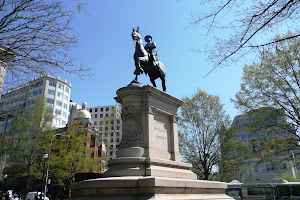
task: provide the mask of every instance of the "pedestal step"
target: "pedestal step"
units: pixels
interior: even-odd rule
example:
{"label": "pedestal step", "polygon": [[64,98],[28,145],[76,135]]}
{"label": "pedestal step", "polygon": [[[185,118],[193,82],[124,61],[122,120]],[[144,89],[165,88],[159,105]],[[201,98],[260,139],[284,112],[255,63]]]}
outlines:
{"label": "pedestal step", "polygon": [[189,179],[196,180],[198,176],[191,171],[192,165],[187,163],[183,163],[174,161],[157,159],[152,158],[138,157],[123,157],[115,159],[109,161],[109,170],[103,175],[106,177],[110,177],[133,176],[153,176],[157,177],[178,178]]}
{"label": "pedestal step", "polygon": [[71,200],[85,200],[89,199],[110,200],[158,200],[169,199],[188,200],[186,199],[211,200],[213,199],[218,200],[232,200],[232,198],[224,194],[226,187],[226,183],[210,181],[193,180],[169,178],[153,177],[115,177],[111,178],[107,178],[93,179],[71,184],[72,196]]}

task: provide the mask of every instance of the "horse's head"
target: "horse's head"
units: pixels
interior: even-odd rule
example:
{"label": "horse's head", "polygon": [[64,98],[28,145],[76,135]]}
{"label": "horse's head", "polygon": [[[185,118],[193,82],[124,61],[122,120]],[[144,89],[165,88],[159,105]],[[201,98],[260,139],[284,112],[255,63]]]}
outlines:
{"label": "horse's head", "polygon": [[139,27],[136,28],[138,29],[134,29],[133,27],[132,31],[133,30],[131,35],[133,39],[134,40],[139,41],[141,39],[141,35],[139,31]]}

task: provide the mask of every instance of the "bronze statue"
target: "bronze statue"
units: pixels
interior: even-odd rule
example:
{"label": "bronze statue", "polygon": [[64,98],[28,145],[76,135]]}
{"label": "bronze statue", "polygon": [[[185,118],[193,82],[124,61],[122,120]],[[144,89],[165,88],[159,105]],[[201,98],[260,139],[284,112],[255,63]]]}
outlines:
{"label": "bronze statue", "polygon": [[162,85],[163,91],[166,91],[165,80],[166,73],[166,69],[164,65],[157,59],[157,53],[153,50],[157,47],[156,46],[155,42],[152,42],[152,38],[149,34],[144,38],[147,43],[144,48],[140,33],[139,31],[139,27],[136,28],[138,29],[133,29],[132,35],[132,39],[136,41],[134,57],[136,70],[135,69],[134,73],[136,76],[135,80],[137,83],[137,78],[139,74],[145,73],[145,75],[149,75],[150,80],[154,87],[156,87],[155,79],[160,78],[162,82]]}

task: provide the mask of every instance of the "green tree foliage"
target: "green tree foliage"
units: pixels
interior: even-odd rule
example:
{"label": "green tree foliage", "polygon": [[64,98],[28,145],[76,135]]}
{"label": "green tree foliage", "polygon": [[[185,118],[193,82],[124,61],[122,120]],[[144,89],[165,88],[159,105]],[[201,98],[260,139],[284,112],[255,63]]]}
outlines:
{"label": "green tree foliage", "polygon": [[[80,65],[74,63],[74,59],[69,54],[69,50],[77,46],[77,35],[73,35],[71,24],[73,11],[65,7],[61,0],[0,0],[0,44],[8,47],[15,51],[17,54],[7,66],[6,84],[15,84],[36,76],[47,73],[54,75],[64,72],[74,73],[80,76],[85,75],[89,69]],[[82,8],[82,3],[76,1],[79,10]]]}
{"label": "green tree foliage", "polygon": [[216,179],[220,181],[229,182],[233,180],[238,180],[242,181],[246,179],[245,172],[247,170],[247,166],[245,162],[245,158],[250,155],[249,154],[248,148],[246,144],[242,142],[237,142],[234,138],[235,129],[231,127],[227,129],[224,125],[219,131],[220,150],[221,150],[220,158],[218,162],[218,173]]}
{"label": "green tree foliage", "polygon": [[3,170],[9,175],[9,177],[15,181],[20,177],[26,177],[27,183],[26,192],[32,189],[32,181],[36,179],[41,179],[43,171],[43,155],[49,147],[49,143],[45,142],[48,141],[50,136],[50,132],[45,133],[45,131],[49,131],[52,127],[51,128],[51,124],[53,117],[52,109],[47,107],[42,99],[38,99],[32,106],[32,107],[22,110],[15,114],[12,126],[10,130],[10,135],[7,139],[6,144],[0,148],[5,149],[5,156],[7,153],[8,159],[7,167]]}
{"label": "green tree foliage", "polygon": [[[292,136],[286,139],[277,137],[276,139],[270,139],[267,148],[271,150],[275,149],[279,150],[281,148],[274,148],[277,146],[283,147],[281,151],[299,147],[300,136],[297,131],[300,126],[300,114],[299,110],[300,96],[300,84],[299,80],[300,68],[300,42],[299,38],[294,38],[289,40],[284,40],[275,44],[273,44],[261,54],[260,62],[244,66],[244,72],[240,91],[237,93],[234,101],[237,107],[245,112],[248,112],[249,116],[254,116],[255,122],[252,124],[255,129],[264,129],[268,128],[283,129],[287,130]],[[277,39],[289,37],[289,34],[282,37],[277,37]],[[262,107],[265,109],[258,109]]]}
{"label": "green tree foliage", "polygon": [[187,97],[183,99],[184,103],[181,109],[180,115],[179,128],[180,132],[179,137],[180,151],[183,156],[184,160],[192,164],[193,166],[193,171],[197,174],[200,179],[208,180],[213,178],[217,169],[219,169],[221,179],[226,179],[230,168],[234,169],[237,166],[234,166],[234,155],[233,155],[235,147],[233,140],[232,133],[228,128],[230,125],[229,116],[225,112],[221,103],[219,97],[207,94],[207,93],[199,89],[191,98]]}
{"label": "green tree foliage", "polygon": [[87,136],[87,131],[88,129],[85,122],[73,122],[71,127],[67,129],[68,130],[62,134],[69,137],[58,136],[54,138],[53,142],[51,155],[50,162],[50,179],[58,184],[62,185],[66,181],[71,184],[76,173],[95,172],[100,172],[101,168],[101,161],[102,157],[94,158],[94,148],[89,148],[86,146],[86,142],[90,142],[91,138]]}
{"label": "green tree foliage", "polygon": [[[211,34],[214,38],[216,40],[198,51],[209,53],[209,59],[215,64],[212,70],[223,64],[235,62],[246,54],[255,52],[256,53],[262,51],[267,46],[289,39],[295,38],[300,36],[299,29],[299,8],[300,2],[293,0],[258,0],[254,1],[250,0],[227,0],[223,1],[207,0],[199,0],[201,11],[196,14],[193,14],[190,25],[203,26],[206,30],[204,38]],[[283,29],[288,29],[295,32],[294,34],[278,39],[279,38],[274,39],[275,34],[279,34]]]}
{"label": "green tree foliage", "polygon": [[[296,178],[295,179],[291,173],[283,173],[285,174],[281,174],[281,176],[275,177],[275,180],[284,180],[290,182],[294,182],[298,181]],[[298,176],[299,178],[299,175]]]}

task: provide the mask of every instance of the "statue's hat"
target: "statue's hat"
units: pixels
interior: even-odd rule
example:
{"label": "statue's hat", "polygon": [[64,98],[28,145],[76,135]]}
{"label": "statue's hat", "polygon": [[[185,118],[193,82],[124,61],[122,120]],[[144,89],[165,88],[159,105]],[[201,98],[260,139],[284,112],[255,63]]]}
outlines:
{"label": "statue's hat", "polygon": [[151,38],[152,41],[152,36],[148,35],[147,34],[144,38],[145,42],[148,38]]}

